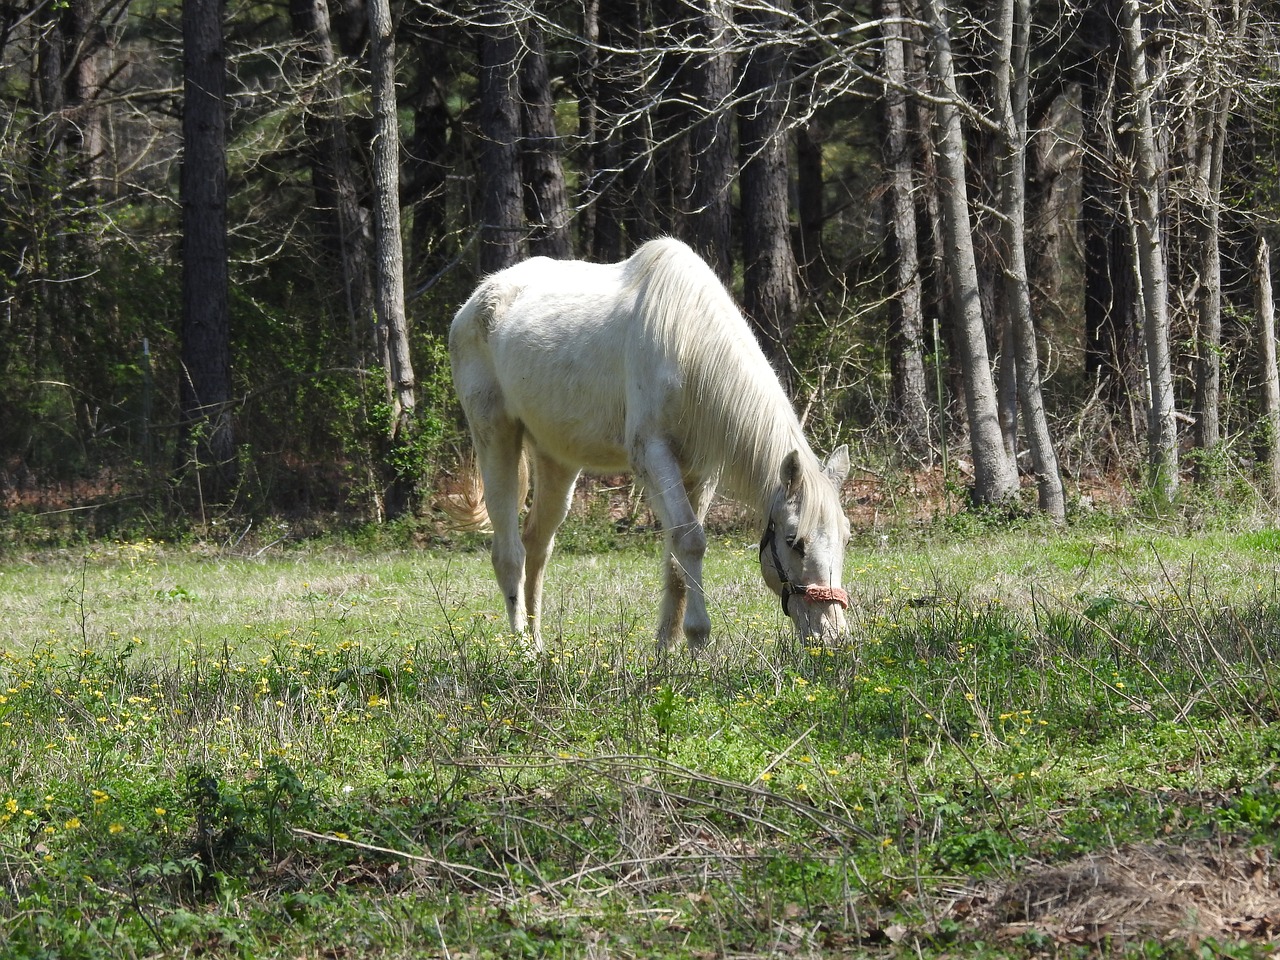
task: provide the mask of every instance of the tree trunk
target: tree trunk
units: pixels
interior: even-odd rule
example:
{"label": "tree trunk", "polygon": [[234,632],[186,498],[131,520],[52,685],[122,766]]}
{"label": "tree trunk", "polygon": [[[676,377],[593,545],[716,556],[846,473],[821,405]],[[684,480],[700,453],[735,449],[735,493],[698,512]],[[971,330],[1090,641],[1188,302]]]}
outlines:
{"label": "tree trunk", "polygon": [[935,110],[938,131],[937,150],[942,208],[942,225],[953,304],[955,342],[960,353],[975,479],[973,498],[977,505],[1001,505],[1016,499],[1018,488],[1017,471],[1005,453],[985,332],[966,185],[966,164],[958,94],[952,57],[947,9],[943,0],[924,0],[925,17],[930,35],[930,68],[937,90]]}
{"label": "tree trunk", "polygon": [[1268,489],[1272,500],[1280,498],[1280,375],[1277,371],[1275,313],[1270,265],[1269,246],[1263,237],[1259,242],[1256,261],[1256,295],[1259,341],[1262,353],[1262,375],[1264,390],[1264,432],[1268,469]]}
{"label": "tree trunk", "polygon": [[585,44],[579,73],[582,92],[579,104],[580,135],[587,148],[588,159],[583,171],[585,256],[589,259],[612,261],[620,259],[627,249],[657,235],[659,218],[655,203],[654,149],[652,123],[650,59],[642,53],[642,29],[648,7],[621,0],[587,0],[583,7]]}
{"label": "tree trunk", "polygon": [[[988,117],[987,122],[963,128],[967,169],[967,187],[976,198],[968,205],[977,271],[980,310],[987,336],[988,349],[995,348],[991,361],[996,394],[996,407],[1006,457],[1017,474],[1018,396],[1012,325],[1006,306],[1003,279],[1004,266],[1000,250],[1000,223],[990,213],[999,207],[999,138]],[[978,51],[967,51],[969,56],[975,56]]]}
{"label": "tree trunk", "polygon": [[1027,180],[1028,270],[1032,294],[1032,313],[1043,325],[1050,316],[1078,319],[1079,307],[1062,303],[1063,281],[1068,272],[1063,237],[1068,224],[1073,230],[1080,207],[1069,199],[1073,188],[1077,187],[1082,153],[1079,134],[1072,129],[1081,109],[1079,84],[1069,84],[1051,100],[1041,103],[1038,115],[1029,121],[1028,163],[1032,167]]}
{"label": "tree trunk", "polygon": [[1196,366],[1195,425],[1193,440],[1195,446],[1206,453],[1213,451],[1221,440],[1219,408],[1220,399],[1222,328],[1222,293],[1220,209],[1223,151],[1230,100],[1229,90],[1222,90],[1217,108],[1213,113],[1207,139],[1200,146],[1193,193],[1202,206],[1198,223],[1199,277],[1196,300],[1199,331]]}
{"label": "tree trunk", "polygon": [[413,438],[416,384],[410,353],[404,293],[404,267],[400,220],[399,186],[400,158],[397,100],[395,89],[395,45],[389,0],[368,0],[370,40],[369,59],[374,126],[371,150],[373,197],[375,303],[390,417],[387,460],[383,471],[389,476],[384,497],[385,519],[394,519],[410,510],[416,477],[412,475],[413,459],[403,456]]}
{"label": "tree trunk", "polygon": [[927,454],[929,421],[924,348],[923,290],[917,239],[916,212],[914,200],[913,146],[909,137],[908,82],[905,57],[906,31],[901,0],[879,0],[877,16],[884,21],[883,69],[888,83],[883,100],[884,136],[884,161],[888,179],[886,198],[886,217],[893,269],[894,294],[890,301],[892,388],[892,407],[905,451],[914,458]]}
{"label": "tree trunk", "polygon": [[582,10],[582,24],[583,42],[576,65],[576,85],[578,92],[578,137],[583,146],[579,168],[580,192],[582,199],[578,216],[578,248],[585,259],[602,259],[596,243],[600,212],[599,195],[600,171],[604,148],[600,98],[599,0],[584,0]]}
{"label": "tree trunk", "polygon": [[347,117],[342,110],[344,97],[333,44],[326,0],[290,0],[290,19],[313,85],[303,122],[309,145],[313,189],[317,208],[328,223],[324,234],[327,255],[333,258],[341,284],[341,298],[347,318],[349,344],[355,366],[362,367],[372,359],[374,317],[371,254],[371,213],[363,201],[362,173],[352,153]]}
{"label": "tree trunk", "polygon": [[[452,247],[447,226],[448,206],[446,200],[450,159],[446,152],[449,144],[450,117],[446,102],[448,77],[446,26],[427,23],[414,39],[416,59],[419,65],[418,92],[412,98],[414,119],[412,140],[405,159],[405,172],[410,192],[402,199],[412,212],[411,240],[409,250],[410,285],[418,289],[434,280],[449,263]],[[440,324],[447,324],[448,314],[443,312],[439,316]]]}
{"label": "tree trunk", "polygon": [[235,477],[235,439],[231,411],[230,331],[229,326],[226,187],[226,68],[222,33],[224,6],[222,0],[187,0],[182,9],[184,89],[181,185],[182,229],[182,295],[180,401],[182,432],[180,451],[197,475],[202,500],[220,501],[231,492]]}
{"label": "tree trunk", "polygon": [[[937,432],[945,474],[948,460],[948,427],[952,406],[963,407],[964,390],[958,364],[949,361],[960,354],[955,348],[954,325],[948,304],[951,300],[941,198],[941,178],[938,168],[938,152],[934,134],[935,108],[925,97],[909,103],[910,127],[915,161],[914,172],[917,206],[921,215],[917,220],[917,246],[922,279],[923,336],[932,344],[934,369],[930,387],[937,401]],[[928,74],[927,36],[920,24],[917,4],[912,2],[903,11],[915,20],[905,24],[905,66],[910,88],[928,91],[931,83]]]}
{"label": "tree trunk", "polygon": [[[32,117],[26,108],[12,109],[22,98],[8,100],[6,128],[13,135],[24,125],[23,116],[30,117],[30,163],[17,168],[4,164],[5,196],[10,198],[18,175],[30,203],[29,212],[1,217],[0,237],[14,229],[25,235],[13,279],[24,277],[34,282],[33,327],[38,331],[33,356],[48,352],[65,378],[85,394],[72,402],[79,442],[88,445],[96,433],[94,405],[106,391],[95,328],[79,319],[97,307],[85,301],[86,285],[76,280],[97,274],[102,265],[101,238],[109,219],[95,220],[100,211],[99,199],[109,182],[104,176],[104,110],[100,104],[103,52],[107,42],[102,20],[109,12],[97,10],[91,0],[71,0],[28,10],[38,33],[32,51],[35,61],[30,93],[36,112]],[[18,74],[28,68],[0,64],[0,73]],[[13,305],[9,302],[6,313],[12,315]]]}
{"label": "tree trunk", "polygon": [[653,58],[645,53],[649,5],[625,0],[600,0],[600,45],[608,52],[600,58],[598,86],[602,111],[601,121],[605,129],[601,223],[611,234],[600,238],[601,247],[616,243],[616,256],[621,257],[660,232],[660,218],[656,202],[655,140],[653,128],[657,107],[650,103],[654,86]]}
{"label": "tree trunk", "polygon": [[1031,19],[1031,0],[1001,0],[995,32],[998,45],[996,61],[996,105],[1001,132],[1000,185],[1001,234],[1005,253],[1004,298],[1011,326],[1018,397],[1037,482],[1039,507],[1055,522],[1065,522],[1065,496],[1057,455],[1051,438],[1042,393],[1036,332],[1033,320],[1026,259],[1026,185],[1028,61]]}
{"label": "tree trunk", "polygon": [[1128,58],[1135,117],[1135,159],[1134,182],[1137,205],[1135,226],[1149,383],[1148,418],[1149,490],[1160,500],[1168,499],[1178,487],[1178,443],[1169,339],[1167,273],[1160,228],[1159,173],[1156,158],[1156,138],[1151,105],[1154,87],[1147,74],[1143,32],[1137,0],[1123,0],[1121,10],[1122,39]]}
{"label": "tree trunk", "polygon": [[639,39],[627,25],[638,11],[632,7],[632,17],[610,0],[588,0],[584,14],[588,40],[587,58],[588,101],[582,114],[591,120],[590,174],[585,187],[585,202],[591,212],[588,258],[614,262],[624,255],[624,223],[627,201],[623,170],[627,161],[624,152],[624,118],[628,111],[628,91],[637,92],[637,78],[632,75],[632,49]]}
{"label": "tree trunk", "polygon": [[570,231],[570,215],[561,160],[560,138],[556,130],[554,108],[541,25],[535,17],[523,21],[524,51],[520,59],[519,83],[521,98],[523,133],[521,158],[524,172],[525,212],[529,227],[529,253],[567,260],[573,253]]}
{"label": "tree trunk", "polygon": [[[1216,448],[1221,439],[1219,403],[1220,399],[1222,330],[1221,194],[1227,123],[1234,98],[1232,86],[1222,74],[1223,25],[1219,23],[1216,12],[1211,8],[1204,11],[1204,46],[1209,52],[1203,79],[1208,88],[1209,105],[1191,104],[1192,116],[1200,114],[1194,160],[1192,195],[1200,210],[1197,226],[1199,257],[1196,298],[1200,342],[1197,349],[1194,444],[1206,454]],[[1245,26],[1239,0],[1232,4],[1232,33],[1239,37]]]}
{"label": "tree trunk", "polygon": [[70,132],[75,141],[80,172],[86,184],[85,193],[94,197],[103,191],[103,169],[106,151],[104,111],[98,102],[103,78],[103,53],[108,44],[106,31],[91,0],[71,0],[63,15],[65,40],[73,58],[66,83],[66,104],[71,121]]}
{"label": "tree trunk", "polygon": [[1139,311],[1134,255],[1124,214],[1126,200],[1117,174],[1121,152],[1116,138],[1131,139],[1131,133],[1117,133],[1115,90],[1121,81],[1119,40],[1114,19],[1115,0],[1110,0],[1088,7],[1083,16],[1081,57],[1088,63],[1082,74],[1081,112],[1084,147],[1082,179],[1082,212],[1081,223],[1085,278],[1085,372],[1103,385],[1105,396],[1113,413],[1128,403],[1131,386],[1136,380]]}
{"label": "tree trunk", "polygon": [[365,0],[327,0],[332,6],[332,18],[334,33],[338,40],[339,49],[344,56],[354,61],[362,56],[367,41],[368,17]]}
{"label": "tree trunk", "polygon": [[826,217],[823,148],[825,135],[819,122],[812,118],[796,126],[795,135],[796,174],[795,179],[797,198],[796,210],[798,223],[797,240],[797,261],[806,286],[810,289],[824,285],[822,235]]}
{"label": "tree trunk", "polygon": [[514,5],[507,0],[488,0],[482,6],[480,29],[480,128],[482,139],[480,164],[481,212],[479,269],[487,275],[522,259],[523,203],[518,139],[520,127],[517,74],[520,40],[514,16]]}
{"label": "tree trunk", "polygon": [[788,139],[786,131],[788,63],[781,35],[788,0],[742,15],[751,30],[751,50],[747,57],[743,80],[745,95],[739,110],[739,133],[742,158],[739,178],[743,224],[744,306],[764,349],[786,384],[791,382],[791,372],[786,350],[799,308],[800,294],[796,261],[790,240]]}
{"label": "tree trunk", "polygon": [[66,109],[64,21],[57,6],[51,4],[33,8],[33,19],[38,37],[35,43],[34,83],[31,90],[36,114],[36,130],[31,142],[33,157],[37,171],[62,155],[67,133]]}
{"label": "tree trunk", "polygon": [[[984,298],[984,317],[995,318],[995,328],[992,332],[998,346],[994,366],[998,413],[1006,455],[1015,470],[1019,470],[1018,463],[1019,403],[1020,399],[1014,327],[1012,310],[1016,307],[1009,302],[1006,293],[1007,278],[989,275],[991,263],[982,264],[980,259],[979,277],[984,289],[989,285],[1000,287]],[[999,180],[999,174],[992,170],[991,181]],[[1003,234],[1003,228],[993,231],[998,234]],[[987,255],[992,256],[997,252],[993,250]]]}
{"label": "tree trunk", "polygon": [[651,228],[643,238],[678,235],[682,224],[681,208],[691,189],[689,118],[690,73],[685,56],[669,25],[697,14],[689,10],[688,0],[651,0],[646,46],[657,45],[662,50],[646,82],[646,92],[662,91],[650,108],[645,111],[648,116],[643,135],[646,139],[642,147],[650,178],[652,197]]}
{"label": "tree trunk", "polygon": [[689,242],[709,263],[723,282],[730,283],[732,270],[731,233],[731,196],[734,172],[732,144],[732,116],[730,102],[734,65],[729,43],[733,7],[729,0],[702,0],[696,17],[702,34],[694,40],[694,45],[705,47],[706,52],[693,57],[693,101],[702,112],[690,130],[691,188],[691,210],[687,219]]}
{"label": "tree trunk", "polygon": [[[827,216],[825,196],[826,190],[823,150],[828,134],[824,120],[811,108],[805,117],[806,105],[820,98],[823,91],[817,89],[814,68],[826,53],[821,44],[805,37],[793,55],[800,79],[793,86],[788,98],[799,107],[800,118],[792,124],[794,131],[795,172],[794,185],[797,226],[794,247],[804,288],[810,290],[825,287],[832,273],[826,266],[823,246],[823,231]],[[802,22],[815,22],[820,18],[812,0],[798,0],[796,14]]]}

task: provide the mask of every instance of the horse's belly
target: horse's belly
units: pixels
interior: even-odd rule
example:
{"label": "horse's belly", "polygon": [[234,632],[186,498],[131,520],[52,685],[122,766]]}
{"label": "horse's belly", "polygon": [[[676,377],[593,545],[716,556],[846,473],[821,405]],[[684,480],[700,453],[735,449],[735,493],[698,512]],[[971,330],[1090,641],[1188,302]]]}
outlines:
{"label": "horse's belly", "polygon": [[622,423],[619,417],[616,425],[587,420],[573,415],[564,415],[552,418],[522,410],[520,418],[533,445],[541,452],[566,465],[593,471],[623,472],[629,469],[628,461],[622,439]]}

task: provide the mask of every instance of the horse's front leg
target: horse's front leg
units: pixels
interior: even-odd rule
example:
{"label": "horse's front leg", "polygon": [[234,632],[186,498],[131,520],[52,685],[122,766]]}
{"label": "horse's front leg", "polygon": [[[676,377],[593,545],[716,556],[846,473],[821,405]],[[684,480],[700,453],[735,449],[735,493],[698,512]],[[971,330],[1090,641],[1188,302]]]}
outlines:
{"label": "horse's front leg", "polygon": [[674,543],[670,529],[664,529],[664,589],[656,637],[660,651],[666,651],[672,638],[683,630],[682,621],[686,611],[687,595],[687,586],[681,566],[674,553]]}
{"label": "horse's front leg", "polygon": [[650,439],[636,445],[633,461],[637,473],[645,484],[652,507],[663,525],[666,545],[665,589],[657,635],[659,650],[665,650],[676,630],[682,614],[684,634],[691,653],[695,653],[706,645],[710,632],[710,621],[705,602],[702,574],[706,543],[700,512],[705,512],[705,506],[695,509],[686,491],[679,463],[664,440]]}
{"label": "horse's front leg", "polygon": [[[657,636],[661,647],[666,647],[672,636],[677,635],[682,628],[681,622],[686,610],[688,589],[681,560],[674,553],[675,542],[668,528],[664,533],[665,544],[664,559],[664,594]],[[712,480],[695,486],[689,493],[691,506],[699,526],[705,530],[705,518],[717,484]]]}

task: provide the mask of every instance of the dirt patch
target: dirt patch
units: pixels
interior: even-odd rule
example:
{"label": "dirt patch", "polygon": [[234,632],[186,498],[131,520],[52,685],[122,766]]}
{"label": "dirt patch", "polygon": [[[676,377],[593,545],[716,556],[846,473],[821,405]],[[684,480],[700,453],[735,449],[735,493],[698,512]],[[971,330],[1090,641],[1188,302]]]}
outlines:
{"label": "dirt patch", "polygon": [[1204,938],[1280,942],[1280,865],[1268,848],[1206,840],[1195,844],[1174,845],[1160,842],[1126,846],[1089,855],[1066,864],[1029,866],[1015,880],[989,884],[954,902],[949,911],[951,918],[967,925],[972,923],[998,937],[1011,938],[1034,932],[1062,942],[1093,944],[1141,939],[1187,940]]}

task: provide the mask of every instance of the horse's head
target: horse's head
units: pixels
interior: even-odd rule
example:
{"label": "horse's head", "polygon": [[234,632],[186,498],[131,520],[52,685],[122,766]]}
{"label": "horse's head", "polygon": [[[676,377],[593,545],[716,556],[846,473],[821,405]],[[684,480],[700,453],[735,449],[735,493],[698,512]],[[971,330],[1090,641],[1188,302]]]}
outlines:
{"label": "horse's head", "polygon": [[792,619],[801,638],[834,639],[846,631],[844,612],[849,602],[842,585],[844,547],[849,537],[849,524],[841,506],[839,492],[850,466],[847,446],[840,446],[821,466],[806,452],[793,451],[783,461],[779,488],[773,499],[760,545],[761,573],[767,585],[779,596],[784,612]]}

